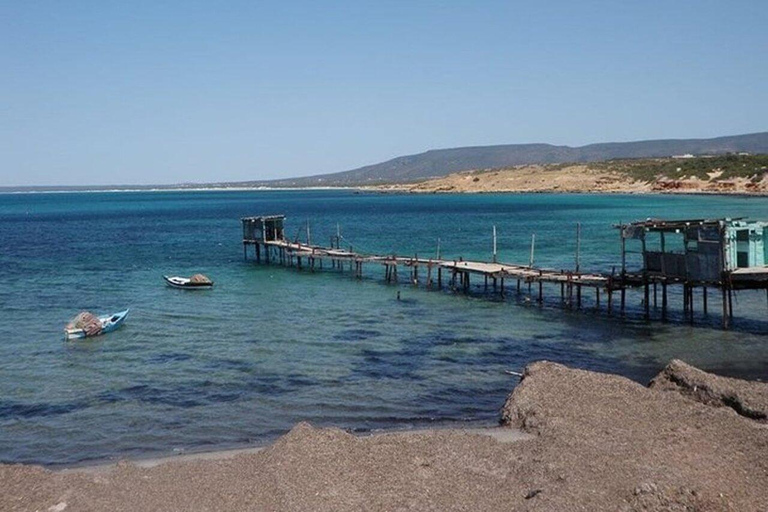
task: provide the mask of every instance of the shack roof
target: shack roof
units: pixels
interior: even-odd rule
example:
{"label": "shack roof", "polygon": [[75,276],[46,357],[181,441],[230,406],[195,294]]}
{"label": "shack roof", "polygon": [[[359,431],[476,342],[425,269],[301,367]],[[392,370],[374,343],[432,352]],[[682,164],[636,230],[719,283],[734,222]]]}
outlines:
{"label": "shack roof", "polygon": [[645,220],[624,224],[614,226],[621,229],[626,228],[644,228],[649,231],[672,231],[699,226],[716,227],[734,222],[743,220],[743,218],[703,219],[690,219],[672,220],[656,219],[650,218]]}
{"label": "shack roof", "polygon": [[262,216],[244,217],[240,219],[244,222],[248,221],[252,222],[256,222],[274,220],[284,220],[286,215],[269,215],[267,216]]}

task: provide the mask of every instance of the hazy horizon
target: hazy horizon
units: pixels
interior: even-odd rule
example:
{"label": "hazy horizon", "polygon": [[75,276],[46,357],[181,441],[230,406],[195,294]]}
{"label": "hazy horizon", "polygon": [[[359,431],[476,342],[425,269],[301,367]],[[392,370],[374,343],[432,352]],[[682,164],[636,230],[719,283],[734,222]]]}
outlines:
{"label": "hazy horizon", "polygon": [[768,4],[736,0],[725,5],[709,2],[568,2],[561,0],[543,4],[523,2],[356,2],[230,3],[216,7],[203,2],[116,4],[6,3],[0,6],[0,65],[5,79],[0,83],[0,186],[154,185],[269,180],[344,171],[431,149],[529,143],[580,146],[594,143],[665,139],[709,138],[766,131],[768,104],[765,99]]}
{"label": "hazy horizon", "polygon": [[[192,188],[199,186],[208,188],[217,184],[228,185],[242,183],[265,181],[266,182],[286,179],[316,176],[322,173],[312,173],[304,175],[294,175],[278,178],[273,178],[246,180],[207,180],[176,182],[123,183],[108,183],[104,184],[86,183],[76,185],[55,183],[30,185],[0,185],[0,189],[32,189],[36,188],[62,190],[75,187],[93,187],[98,189],[113,187],[117,190],[123,190],[130,187],[184,187]],[[410,155],[400,155],[377,162],[371,162],[370,164],[383,163],[396,158],[414,156],[432,151],[438,151],[446,149],[465,149],[469,146],[452,148],[432,148]],[[604,143],[628,143],[653,141],[658,139],[647,139],[632,141],[605,141],[590,143],[580,146],[566,146],[574,148]],[[749,135],[753,134],[726,134],[715,138]],[[545,142],[519,143],[519,144],[550,144]],[[345,169],[340,172],[356,169],[369,164],[365,164],[351,169]],[[676,138],[664,140],[691,140],[693,139]],[[495,147],[486,145],[479,145],[471,147]],[[322,185],[316,184],[311,187],[322,187]],[[331,187],[337,187],[341,185],[325,185]],[[767,132],[755,132],[754,134],[767,133]],[[300,189],[307,185],[299,185]],[[286,189],[281,184],[280,189]],[[510,145],[517,145],[518,143],[511,143]]]}

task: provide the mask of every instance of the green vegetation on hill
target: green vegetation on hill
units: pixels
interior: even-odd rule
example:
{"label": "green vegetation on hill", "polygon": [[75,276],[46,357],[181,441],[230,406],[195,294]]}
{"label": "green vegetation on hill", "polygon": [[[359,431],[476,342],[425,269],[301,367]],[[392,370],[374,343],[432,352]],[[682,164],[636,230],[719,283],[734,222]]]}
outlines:
{"label": "green vegetation on hill", "polygon": [[661,178],[680,179],[686,177],[695,177],[705,180],[710,178],[709,174],[715,172],[721,172],[717,179],[721,180],[735,178],[752,178],[761,179],[768,171],[768,154],[750,155],[727,154],[712,156],[700,156],[692,158],[621,159],[609,160],[589,164],[592,169],[619,172],[639,181],[649,182]]}
{"label": "green vegetation on hill", "polygon": [[419,154],[398,157],[384,162],[338,173],[264,182],[254,182],[253,184],[281,187],[290,186],[344,186],[375,185],[389,183],[411,183],[448,175],[457,172],[482,169],[507,168],[524,165],[549,165],[567,162],[582,163],[613,161],[620,159],[646,159],[667,158],[673,155],[689,154],[700,155],[722,155],[746,152],[753,154],[768,154],[768,132],[759,133],[704,139],[671,139],[593,144],[577,147],[542,144],[520,144],[443,149],[427,151]]}

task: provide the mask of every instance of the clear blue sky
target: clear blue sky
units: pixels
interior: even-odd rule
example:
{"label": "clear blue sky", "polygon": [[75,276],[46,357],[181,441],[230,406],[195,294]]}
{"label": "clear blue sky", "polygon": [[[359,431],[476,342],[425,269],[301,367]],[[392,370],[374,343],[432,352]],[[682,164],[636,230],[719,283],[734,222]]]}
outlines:
{"label": "clear blue sky", "polygon": [[531,142],[579,145],[595,142],[664,138],[708,137],[768,130],[768,3],[764,1],[418,1],[186,1],[80,2],[0,0],[0,185],[146,183],[262,179],[339,171],[433,148]]}

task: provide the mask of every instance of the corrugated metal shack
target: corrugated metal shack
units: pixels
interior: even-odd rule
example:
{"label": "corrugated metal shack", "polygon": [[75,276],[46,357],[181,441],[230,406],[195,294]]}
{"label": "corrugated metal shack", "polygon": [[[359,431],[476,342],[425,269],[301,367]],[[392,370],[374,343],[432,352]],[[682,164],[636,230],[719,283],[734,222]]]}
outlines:
{"label": "corrugated metal shack", "polygon": [[[257,257],[260,261],[260,246],[258,242],[265,244],[269,242],[281,240],[285,239],[284,230],[285,215],[272,215],[270,216],[259,216],[242,218],[243,236],[244,241],[248,240],[254,242]],[[265,255],[268,261],[269,255],[268,251]],[[244,244],[244,251],[246,247]]]}
{"label": "corrugated metal shack", "polygon": [[[732,315],[732,289],[758,289],[768,287],[768,272],[765,240],[768,229],[768,222],[726,218],[722,219],[702,219],[672,220],[650,219],[617,226],[621,231],[622,251],[622,286],[645,285],[646,295],[645,305],[648,312],[649,304],[649,286],[653,286],[655,304],[657,283],[662,285],[662,315],[666,316],[666,286],[672,282],[684,285],[684,309],[692,315],[693,301],[693,288],[702,287],[704,311],[707,307],[707,286],[715,286],[723,290],[724,327]],[[640,261],[631,261],[633,255],[641,255]],[[628,247],[628,242],[635,242],[634,246]]]}

